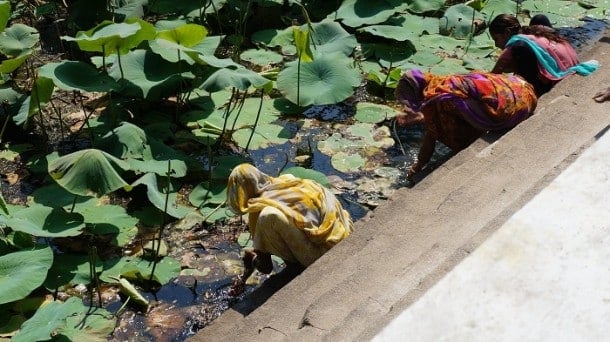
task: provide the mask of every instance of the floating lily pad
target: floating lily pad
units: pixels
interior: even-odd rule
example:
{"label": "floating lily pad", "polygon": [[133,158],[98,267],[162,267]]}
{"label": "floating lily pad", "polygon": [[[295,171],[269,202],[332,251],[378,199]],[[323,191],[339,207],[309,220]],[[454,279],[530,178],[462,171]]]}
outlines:
{"label": "floating lily pad", "polygon": [[280,174],[291,174],[297,178],[306,179],[310,179],[315,181],[319,184],[328,188],[330,188],[331,184],[329,180],[324,173],[311,169],[301,167],[297,166],[295,167],[291,167],[283,170]]}
{"label": "floating lily pad", "polygon": [[[105,262],[105,268],[100,276],[100,280],[111,283],[115,282],[115,278],[122,277],[134,282],[143,281],[148,281],[152,271],[153,263],[152,261],[131,257],[124,257],[119,259],[112,259]],[[153,279],[160,284],[165,284],[178,275],[180,271],[180,263],[176,260],[170,257],[165,257],[157,263]]]}
{"label": "floating lily pad", "polygon": [[356,109],[356,113],[354,117],[357,121],[368,123],[378,123],[383,121],[394,117],[399,113],[394,109],[385,105],[378,104],[365,102],[358,102]]}
{"label": "floating lily pad", "polygon": [[334,168],[341,172],[347,173],[358,172],[364,166],[365,162],[364,158],[358,154],[351,154],[343,152],[339,152],[331,157],[331,163]]}

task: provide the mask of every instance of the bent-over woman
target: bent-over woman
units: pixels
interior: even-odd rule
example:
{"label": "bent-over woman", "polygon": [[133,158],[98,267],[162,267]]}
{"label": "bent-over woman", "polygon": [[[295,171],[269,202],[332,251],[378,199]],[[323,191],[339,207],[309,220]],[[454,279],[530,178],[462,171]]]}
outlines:
{"label": "bent-over woman", "polygon": [[237,214],[248,214],[248,223],[254,249],[246,249],[244,253],[244,273],[234,285],[232,290],[234,294],[241,292],[247,279],[255,269],[266,274],[270,273],[273,267],[271,255],[275,255],[283,259],[288,265],[293,264],[307,267],[351,233],[353,228],[351,217],[331,191],[313,180],[297,178],[289,174],[273,177],[262,172],[253,165],[245,163],[233,168],[228,180],[227,201],[230,209]]}
{"label": "bent-over woman", "polygon": [[543,25],[522,26],[515,16],[507,14],[502,14],[495,17],[489,25],[489,31],[497,47],[503,50],[491,72],[496,73],[515,73],[521,76],[534,86],[538,97],[549,91],[558,82],[568,76],[576,73],[583,76],[589,75],[599,67],[597,61],[589,61],[580,63],[575,50],[567,40],[550,27]]}
{"label": "bent-over woman", "polygon": [[424,137],[417,158],[408,171],[407,178],[411,178],[429,162],[433,154],[436,141],[441,142],[456,152],[466,148],[484,132],[510,129],[529,117],[533,112],[537,104],[537,98],[532,85],[519,76],[511,74],[496,74],[485,72],[473,72],[465,74],[438,76],[412,69],[401,76],[395,92],[396,98],[403,106],[405,114],[397,116],[397,123],[401,125],[424,124],[425,128]]}

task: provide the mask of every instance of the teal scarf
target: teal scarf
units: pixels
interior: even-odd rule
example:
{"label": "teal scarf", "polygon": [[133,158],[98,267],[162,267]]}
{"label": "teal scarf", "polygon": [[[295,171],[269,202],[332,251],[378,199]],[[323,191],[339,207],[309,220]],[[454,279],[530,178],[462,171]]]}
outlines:
{"label": "teal scarf", "polygon": [[588,76],[599,68],[599,62],[595,60],[591,60],[586,62],[580,63],[565,70],[561,70],[557,62],[548,52],[526,36],[520,35],[515,35],[509,39],[506,46],[509,46],[518,42],[524,42],[530,47],[535,54],[540,64],[553,76],[557,78],[562,78],[572,73],[576,73],[582,76]]}

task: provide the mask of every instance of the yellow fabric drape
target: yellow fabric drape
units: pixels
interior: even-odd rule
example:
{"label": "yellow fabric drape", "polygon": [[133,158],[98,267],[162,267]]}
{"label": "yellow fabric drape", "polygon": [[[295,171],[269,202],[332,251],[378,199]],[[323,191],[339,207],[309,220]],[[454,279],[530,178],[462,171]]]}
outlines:
{"label": "yellow fabric drape", "polygon": [[270,206],[279,209],[296,228],[304,231],[312,242],[330,248],[346,237],[352,232],[353,224],[349,214],[330,190],[311,180],[297,178],[291,175],[282,175],[278,177],[271,177],[249,164],[241,164],[234,168],[228,180],[227,201],[232,211],[239,214],[249,213],[250,234],[256,234],[256,226],[258,215],[263,208]]}

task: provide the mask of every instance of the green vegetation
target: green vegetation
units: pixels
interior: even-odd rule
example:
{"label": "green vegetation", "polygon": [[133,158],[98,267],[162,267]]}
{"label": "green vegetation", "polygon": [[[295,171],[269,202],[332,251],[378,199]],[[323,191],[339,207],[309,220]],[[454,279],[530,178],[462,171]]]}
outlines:
{"label": "green vegetation", "polygon": [[[344,133],[337,132],[318,144],[319,151],[330,156],[333,168],[345,173],[381,168],[372,156],[395,143],[387,126],[381,125],[398,113],[389,100],[402,71],[414,67],[440,74],[492,68],[497,52],[484,27],[498,13],[518,13],[523,19],[544,12],[556,26],[577,26],[584,15],[606,20],[609,1],[526,0],[521,3],[501,0],[474,1],[376,0],[313,1],[277,0],[115,0],[30,1],[0,0],[0,141],[3,145],[2,158],[12,162],[19,157],[41,184],[23,203],[9,203],[0,195],[0,318],[0,339],[11,338],[18,341],[102,339],[113,331],[116,317],[101,307],[100,284],[112,284],[146,312],[148,302],[137,289],[154,290],[180,273],[180,263],[165,254],[162,238],[166,225],[184,219],[208,225],[231,216],[225,208],[226,180],[233,166],[248,160],[248,152],[288,142],[295,136],[283,120],[307,121],[302,114],[313,107],[342,103],[351,98],[358,86],[365,86],[378,100],[358,103]],[[47,18],[52,21],[62,58],[42,59],[45,40],[30,23]],[[84,114],[82,125],[69,131],[59,103],[71,101]],[[88,285],[86,305],[78,297],[56,302],[52,295],[78,284]],[[330,184],[323,173],[294,166],[284,171]],[[136,238],[151,244],[138,255],[123,256],[122,249]],[[86,251],[63,250],[56,245],[57,238],[85,243]],[[122,205],[121,199],[143,196],[135,210]],[[157,227],[151,237],[138,234],[143,225]],[[57,142],[69,143],[74,137],[87,142],[59,149]],[[84,95],[99,100],[98,106],[85,105]],[[50,121],[59,122],[59,132],[50,130]],[[192,185],[187,195],[181,191],[186,184]],[[38,137],[29,142],[25,135]]]}

